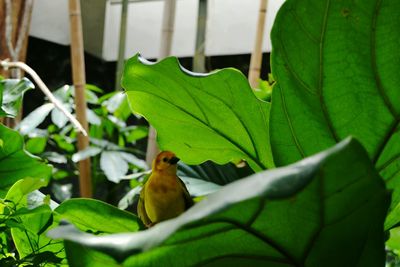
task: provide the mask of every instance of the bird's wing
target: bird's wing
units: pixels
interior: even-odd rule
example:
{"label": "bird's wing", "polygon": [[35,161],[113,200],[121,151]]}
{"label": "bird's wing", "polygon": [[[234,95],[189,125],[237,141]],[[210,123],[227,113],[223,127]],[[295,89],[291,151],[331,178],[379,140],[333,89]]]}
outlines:
{"label": "bird's wing", "polygon": [[184,198],[185,202],[185,209],[187,209],[194,205],[194,202],[189,193],[184,182],[178,177],[177,178],[179,181],[182,187],[183,191]]}
{"label": "bird's wing", "polygon": [[139,199],[137,209],[138,215],[139,217],[146,226],[148,226],[152,224],[152,223],[147,214],[145,207],[145,185],[143,185],[142,190],[141,190]]}

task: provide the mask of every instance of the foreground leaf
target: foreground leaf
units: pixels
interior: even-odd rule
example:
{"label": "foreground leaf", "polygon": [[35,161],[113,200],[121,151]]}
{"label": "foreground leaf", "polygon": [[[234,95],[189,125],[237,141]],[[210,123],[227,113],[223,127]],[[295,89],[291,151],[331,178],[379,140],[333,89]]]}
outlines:
{"label": "foreground leaf", "polygon": [[156,129],[158,134],[157,140],[162,150],[172,150],[185,162],[189,164],[198,164],[208,160],[223,164],[232,161],[246,160],[254,170],[259,171],[273,166],[270,150],[268,129],[269,103],[261,101],[255,97],[245,76],[235,69],[226,69],[214,72],[208,75],[191,73],[181,67],[175,58],[168,58],[156,64],[152,64],[146,61],[137,54],[126,63],[122,81],[122,85],[126,91],[132,110],[144,116]]}
{"label": "foreground leaf", "polygon": [[400,91],[397,87],[400,83],[400,51],[398,47],[400,20],[397,12],[400,8],[400,1],[394,0],[333,1],[327,0],[287,0],[276,17],[271,37],[273,46],[272,61],[273,76],[278,81],[273,91],[271,114],[271,143],[276,165],[281,166],[291,163],[329,147],[350,135],[356,136],[365,147],[371,159],[386,181],[389,187],[394,189],[390,214],[386,223],[386,229],[400,222],[400,133],[399,129],[400,117]]}
{"label": "foreground leaf", "polygon": [[2,145],[0,145],[0,197],[4,197],[8,189],[17,181],[26,177],[32,177],[36,178],[49,179],[51,172],[51,167],[48,165],[42,162],[37,158],[31,156],[26,153],[23,148],[23,139],[18,132],[12,130],[0,124],[0,138]]}
{"label": "foreground leaf", "polygon": [[159,224],[148,230],[137,233],[112,235],[99,237],[83,233],[70,226],[59,227],[51,232],[52,238],[65,238],[66,242],[67,257],[71,266],[90,266],[94,262],[107,262],[107,266],[157,266],[162,262],[164,266],[291,266],[328,267],[347,266],[371,267],[384,266],[385,258],[384,247],[383,224],[388,202],[387,195],[383,182],[372,166],[365,151],[357,141],[348,139],[333,148],[290,166],[260,173],[228,185],[176,218]]}

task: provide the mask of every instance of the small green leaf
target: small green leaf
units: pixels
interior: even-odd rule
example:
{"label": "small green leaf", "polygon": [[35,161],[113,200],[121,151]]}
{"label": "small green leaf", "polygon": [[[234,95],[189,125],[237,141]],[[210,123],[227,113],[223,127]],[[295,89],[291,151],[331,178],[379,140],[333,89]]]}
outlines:
{"label": "small green leaf", "polygon": [[38,154],[42,153],[45,149],[47,142],[47,138],[45,137],[36,137],[28,139],[25,145],[25,149],[29,152],[33,154]]}
{"label": "small green leaf", "polygon": [[104,105],[110,113],[114,113],[120,106],[125,99],[126,99],[126,95],[124,93],[120,92],[116,92],[113,96],[103,102],[102,105]]}
{"label": "small green leaf", "polygon": [[[68,119],[65,114],[60,111],[59,109],[55,108],[51,111],[51,119],[54,124],[59,128],[62,128],[67,124],[68,120]],[[70,112],[72,111],[72,107],[70,104],[66,104],[65,102],[63,103],[62,103],[65,109]]]}
{"label": "small green leaf", "polygon": [[91,84],[86,84],[86,89],[90,91],[93,91],[94,92],[103,94],[104,92],[104,90],[95,85]]}
{"label": "small green leaf", "polygon": [[34,89],[35,87],[31,81],[26,78],[21,79],[8,79],[0,81],[0,95],[2,94],[2,100],[0,96],[0,117],[2,115],[2,111],[5,112],[6,116],[14,118],[16,117],[21,107],[22,103],[23,96],[25,92],[31,89]]}
{"label": "small green leaf", "polygon": [[97,147],[89,146],[91,147],[87,147],[85,150],[79,151],[78,152],[73,154],[72,157],[72,161],[74,162],[78,162],[87,158],[95,156],[99,154],[99,153],[103,150]]}
{"label": "small green leaf", "polygon": [[16,206],[17,207],[26,207],[28,206],[28,202],[27,195],[32,192],[38,189],[47,185],[48,181],[44,179],[25,178],[18,181],[9,189],[6,196],[5,197],[6,199],[13,202]]}
{"label": "small green leaf", "polygon": [[108,180],[114,182],[114,183],[118,183],[124,175],[128,172],[129,168],[127,161],[122,154],[124,152],[112,151],[104,151],[101,153],[100,162],[100,167],[106,176]]}
{"label": "small green leaf", "polygon": [[157,129],[157,140],[161,149],[174,151],[183,161],[189,164],[197,164],[210,160],[222,164],[243,159],[247,161],[251,168],[257,171],[274,167],[270,150],[268,121],[270,104],[260,100],[255,97],[245,76],[235,69],[227,69],[216,71],[208,75],[191,73],[180,66],[176,58],[171,57],[154,64],[148,62],[137,55],[126,62],[122,81],[122,85],[125,89],[132,110],[144,116]]}
{"label": "small green leaf", "polygon": [[90,109],[86,109],[86,113],[88,122],[93,125],[101,125],[101,119],[94,111]]}
{"label": "small green leaf", "polygon": [[61,180],[65,178],[70,176],[71,174],[68,172],[64,170],[57,169],[52,175],[52,178],[56,180]]}
{"label": "small green leaf", "polygon": [[54,109],[54,105],[51,103],[47,103],[39,107],[30,113],[22,120],[18,126],[18,130],[23,134],[25,135],[30,133],[30,132],[36,128],[43,122],[50,112]]}
{"label": "small green leaf", "polygon": [[67,163],[67,157],[64,155],[60,154],[56,152],[50,152],[52,151],[47,152],[47,151],[42,154],[43,157],[52,162],[60,164],[64,164]]}
{"label": "small green leaf", "polygon": [[130,153],[123,152],[119,152],[122,158],[130,164],[134,165],[135,167],[140,169],[145,170],[149,169],[149,167],[144,160],[140,159],[134,155]]}
{"label": "small green leaf", "polygon": [[89,199],[70,199],[60,204],[55,210],[57,220],[66,220],[72,223],[83,231],[87,231],[107,233],[132,232],[139,230],[138,218],[131,213],[126,212],[106,203],[97,200]]}
{"label": "small green leaf", "polygon": [[71,143],[76,140],[73,140],[67,136],[58,134],[55,134],[51,136],[60,148],[65,151],[69,153],[71,153],[75,151],[75,146]]}
{"label": "small green leaf", "polygon": [[136,141],[146,137],[148,136],[148,127],[144,126],[130,126],[123,129],[122,128],[122,132],[126,135],[126,138],[127,142],[136,142]]}
{"label": "small green leaf", "polygon": [[390,249],[394,251],[398,256],[400,252],[400,227],[397,227],[390,230],[390,237],[388,241],[386,242],[386,246]]}

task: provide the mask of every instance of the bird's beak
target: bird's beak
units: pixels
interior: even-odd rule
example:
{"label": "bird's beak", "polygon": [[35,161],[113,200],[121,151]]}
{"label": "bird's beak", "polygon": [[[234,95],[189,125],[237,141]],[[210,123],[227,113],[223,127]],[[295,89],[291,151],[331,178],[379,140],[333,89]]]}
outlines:
{"label": "bird's beak", "polygon": [[173,165],[176,164],[177,164],[177,163],[180,159],[176,157],[172,157],[168,162]]}

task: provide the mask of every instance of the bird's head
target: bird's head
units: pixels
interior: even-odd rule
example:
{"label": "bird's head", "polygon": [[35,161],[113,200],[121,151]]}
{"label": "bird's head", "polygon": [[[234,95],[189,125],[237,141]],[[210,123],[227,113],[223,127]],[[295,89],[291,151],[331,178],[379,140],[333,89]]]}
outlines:
{"label": "bird's head", "polygon": [[167,173],[176,174],[177,168],[177,162],[179,161],[179,157],[178,159],[175,154],[169,151],[161,151],[154,160],[152,166],[153,171],[159,171]]}

